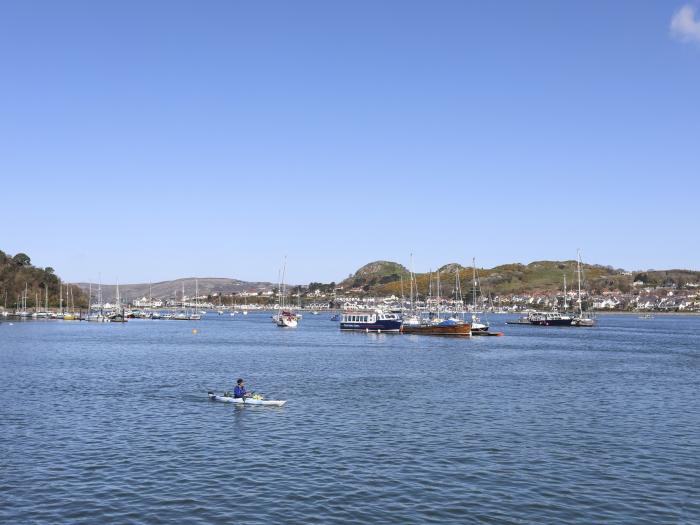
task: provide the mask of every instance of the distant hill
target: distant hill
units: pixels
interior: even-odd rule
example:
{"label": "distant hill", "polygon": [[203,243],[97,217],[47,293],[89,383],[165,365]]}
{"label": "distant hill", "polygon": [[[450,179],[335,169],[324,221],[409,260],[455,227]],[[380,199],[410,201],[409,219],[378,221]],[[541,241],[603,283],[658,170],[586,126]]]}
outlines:
{"label": "distant hill", "polygon": [[[577,283],[577,264],[575,260],[566,261],[535,261],[526,265],[518,263],[502,265],[492,268],[478,268],[477,272],[481,288],[485,293],[498,294],[507,294],[549,292],[563,289],[565,275],[569,289],[573,289]],[[582,264],[582,278],[587,289],[593,292],[613,290],[629,291],[635,282],[648,286],[673,286],[682,287],[688,284],[700,284],[700,272],[687,270],[653,270],[641,272],[629,272],[609,266]],[[403,293],[408,296],[409,290],[408,270],[400,264],[387,261],[377,261],[364,266],[342,283],[346,287],[362,287],[366,292],[378,295],[401,294],[401,276],[403,275]],[[463,294],[467,295],[472,288],[472,269],[456,263],[451,263],[440,267],[441,294],[449,296],[454,289],[456,276],[458,273]],[[431,278],[430,273],[416,273],[416,280],[419,293],[423,295],[428,294]],[[436,280],[437,274],[433,273],[433,294],[436,290]]]}
{"label": "distant hill", "polygon": [[[235,279],[223,278],[199,278],[191,277],[153,283],[119,284],[120,295],[122,300],[129,301],[149,296],[149,287],[153,298],[164,299],[180,297],[184,283],[185,295],[192,298],[195,293],[195,279],[197,279],[197,284],[200,295],[209,295],[217,293],[230,294],[246,291],[253,292],[265,291],[278,285],[268,282],[248,282]],[[116,285],[101,284],[103,301],[113,301],[116,297]],[[77,283],[83,291],[87,291],[91,283]],[[97,293],[98,283],[92,283],[92,290],[94,298]]]}
{"label": "distant hill", "polygon": [[366,290],[392,282],[399,281],[402,275],[407,275],[408,271],[404,266],[396,262],[384,261],[374,261],[363,266],[352,275],[339,284],[345,289],[362,288]]}

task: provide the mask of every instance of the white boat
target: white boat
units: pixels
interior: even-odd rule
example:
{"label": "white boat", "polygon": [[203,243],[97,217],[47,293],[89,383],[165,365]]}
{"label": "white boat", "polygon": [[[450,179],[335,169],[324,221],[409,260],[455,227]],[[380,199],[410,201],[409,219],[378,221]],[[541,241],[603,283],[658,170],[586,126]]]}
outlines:
{"label": "white boat", "polygon": [[279,314],[275,316],[275,321],[277,326],[284,327],[294,328],[298,326],[298,316],[291,311],[283,310]]}
{"label": "white boat", "polygon": [[477,275],[475,262],[475,258],[473,258],[472,273],[472,302],[473,308],[471,324],[472,328],[472,332],[487,332],[489,329],[489,325],[488,321],[482,323],[480,318],[476,314],[481,312],[477,312],[477,289],[483,304],[483,293],[480,287],[480,281]]}
{"label": "white boat", "polygon": [[595,318],[588,313],[583,311],[583,307],[581,289],[581,276],[582,272],[581,267],[581,257],[580,250],[578,250],[577,257],[577,266],[578,288],[578,299],[577,299],[579,310],[578,315],[576,315],[572,321],[572,326],[585,327],[591,327],[595,326]]}
{"label": "white boat", "polygon": [[277,314],[273,317],[273,321],[277,326],[282,327],[294,328],[298,326],[298,321],[302,317],[289,308],[285,308],[285,302],[286,288],[285,284],[286,268],[286,256],[284,260],[283,268],[280,274],[280,278],[278,294],[280,298],[280,306]]}
{"label": "white boat", "polygon": [[269,400],[246,398],[237,398],[217,395],[210,391],[209,390],[208,394],[209,400],[230,403],[249,405],[275,406],[282,407],[286,402],[286,400]]}

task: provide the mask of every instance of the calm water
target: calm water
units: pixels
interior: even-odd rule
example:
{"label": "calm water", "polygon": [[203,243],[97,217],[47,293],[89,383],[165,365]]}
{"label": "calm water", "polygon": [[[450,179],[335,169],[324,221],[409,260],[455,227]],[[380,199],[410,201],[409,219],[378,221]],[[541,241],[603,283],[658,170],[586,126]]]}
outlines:
{"label": "calm water", "polygon": [[[297,330],[279,329],[263,313],[232,317],[208,314],[202,322],[134,321],[121,325],[51,321],[0,323],[0,522],[7,523],[595,523],[700,523],[700,410],[700,317],[659,317],[645,322],[634,317],[604,317],[594,330],[502,325],[504,318],[491,319],[507,336],[466,340],[341,333],[327,315],[306,315]],[[207,401],[207,389],[231,389],[238,376],[270,398],[290,400],[284,408],[234,406]]]}

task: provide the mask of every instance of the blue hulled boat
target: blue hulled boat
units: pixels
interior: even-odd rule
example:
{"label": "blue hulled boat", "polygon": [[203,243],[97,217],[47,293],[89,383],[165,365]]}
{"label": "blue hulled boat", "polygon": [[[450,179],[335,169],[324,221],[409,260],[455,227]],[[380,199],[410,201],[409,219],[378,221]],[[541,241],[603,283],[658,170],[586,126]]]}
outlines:
{"label": "blue hulled boat", "polygon": [[340,322],[340,329],[346,331],[383,332],[398,332],[401,330],[402,322],[401,318],[396,314],[384,312],[380,310],[375,311],[349,311],[343,313]]}

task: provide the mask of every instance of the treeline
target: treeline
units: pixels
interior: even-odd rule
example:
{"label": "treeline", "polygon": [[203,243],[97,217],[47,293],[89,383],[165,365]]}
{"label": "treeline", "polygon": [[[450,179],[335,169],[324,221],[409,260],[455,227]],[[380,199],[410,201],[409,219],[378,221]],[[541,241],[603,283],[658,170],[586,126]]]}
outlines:
{"label": "treeline", "polygon": [[87,308],[87,297],[77,285],[62,284],[52,267],[43,268],[32,266],[30,256],[21,252],[13,256],[0,250],[0,308],[12,310],[19,306],[26,291],[26,304],[27,308],[44,307],[47,293],[49,307],[54,308],[59,306],[61,294],[63,295],[63,307],[71,306],[68,299],[72,299],[72,304],[77,308]]}

